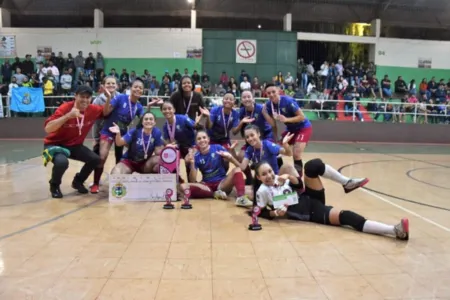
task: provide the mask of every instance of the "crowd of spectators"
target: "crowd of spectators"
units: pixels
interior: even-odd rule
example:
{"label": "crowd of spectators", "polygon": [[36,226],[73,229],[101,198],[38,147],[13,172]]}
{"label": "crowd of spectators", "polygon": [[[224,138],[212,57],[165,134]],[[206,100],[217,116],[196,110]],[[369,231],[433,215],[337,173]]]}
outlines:
{"label": "crowd of spectators", "polygon": [[[442,78],[439,82],[433,77],[429,81],[424,77],[419,85],[414,79],[407,84],[400,75],[393,85],[388,75],[384,75],[380,81],[373,63],[368,64],[352,62],[346,64],[340,59],[336,62],[323,62],[316,71],[314,62],[307,63],[300,57],[297,66],[297,74],[277,72],[270,81],[280,87],[281,93],[298,99],[300,106],[316,110],[320,118],[331,119],[337,118],[336,108],[337,100],[344,101],[345,115],[354,114],[359,120],[364,121],[360,108],[363,104],[368,111],[373,113],[373,119],[377,120],[382,115],[384,121],[403,122],[406,113],[415,114],[422,118],[422,122],[441,123],[449,123],[448,110],[450,99],[450,79],[446,82]],[[22,62],[17,56],[12,64],[7,58],[1,66],[2,85],[0,89],[3,95],[11,96],[12,89],[16,87],[41,87],[45,96],[69,96],[81,84],[90,85],[95,91],[106,76],[115,76],[119,84],[119,93],[129,93],[130,83],[138,77],[144,81],[145,95],[152,96],[169,96],[175,91],[182,76],[190,75],[195,84],[195,90],[213,99],[222,97],[226,92],[231,92],[238,98],[243,90],[251,90],[255,98],[265,98],[264,88],[268,81],[262,81],[254,74],[250,74],[244,70],[236,77],[225,72],[221,73],[217,82],[211,82],[210,76],[204,71],[201,75],[195,70],[184,69],[182,73],[177,69],[172,72],[166,69],[161,79],[153,76],[147,68],[140,73],[124,68],[119,72],[113,68],[106,72],[104,59],[101,53],[89,53],[86,58],[80,50],[75,58],[69,52],[65,58],[62,52],[45,57],[39,50],[34,61],[29,53]],[[46,101],[46,106],[57,106],[65,99],[54,97],[50,101]],[[363,98],[370,98],[365,104],[359,101]]]}

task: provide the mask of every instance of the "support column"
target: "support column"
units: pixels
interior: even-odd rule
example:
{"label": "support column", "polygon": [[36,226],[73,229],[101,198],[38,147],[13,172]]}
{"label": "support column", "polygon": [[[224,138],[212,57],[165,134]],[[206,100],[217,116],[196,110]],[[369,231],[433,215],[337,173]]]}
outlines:
{"label": "support column", "polygon": [[0,8],[0,28],[12,27],[11,26],[11,16],[10,12],[6,9],[4,8]]}
{"label": "support column", "polygon": [[191,10],[191,29],[196,29],[196,23],[197,17],[196,10]]}
{"label": "support column", "polygon": [[94,12],[94,28],[98,29],[99,28],[103,28],[104,26],[104,16],[103,12],[99,9],[95,9]]}
{"label": "support column", "polygon": [[379,38],[381,33],[381,21],[380,19],[376,19],[371,22],[371,35],[377,38]]}
{"label": "support column", "polygon": [[292,29],[292,15],[291,13],[287,13],[283,18],[283,30],[286,31],[291,31]]}

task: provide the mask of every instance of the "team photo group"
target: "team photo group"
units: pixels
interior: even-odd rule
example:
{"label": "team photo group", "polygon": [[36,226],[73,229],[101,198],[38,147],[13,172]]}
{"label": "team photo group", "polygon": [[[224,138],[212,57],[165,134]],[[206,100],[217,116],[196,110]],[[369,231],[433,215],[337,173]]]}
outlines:
{"label": "team photo group", "polygon": [[[63,192],[60,187],[64,173],[69,167],[69,159],[85,163],[72,180],[71,185],[79,194],[98,193],[102,185],[109,184],[100,180],[103,174],[160,173],[160,155],[164,148],[171,147],[178,152],[185,165],[186,173],[179,175],[177,180],[178,200],[195,199],[216,199],[225,201],[233,198],[236,205],[258,211],[259,217],[270,220],[282,218],[334,226],[346,226],[365,233],[391,236],[404,241],[409,240],[409,221],[405,218],[393,225],[368,220],[356,212],[338,209],[326,204],[326,197],[322,179],[326,178],[341,185],[346,194],[367,185],[368,178],[348,178],[319,158],[303,161],[303,154],[313,133],[313,127],[293,98],[280,94],[277,86],[269,84],[264,88],[269,99],[263,104],[257,104],[250,90],[242,92],[238,106],[235,96],[231,93],[224,94],[222,105],[207,109],[200,93],[195,92],[193,82],[188,75],[181,79],[179,89],[172,94],[169,100],[153,99],[145,106],[139,103],[144,91],[144,82],[137,78],[132,84],[129,95],[117,93],[116,77],[106,77],[94,100],[92,88],[82,85],[77,88],[74,101],[64,103],[45,121],[44,164],[51,163],[50,193],[53,198],[63,198]],[[115,149],[115,166],[110,170],[103,170],[111,148]],[[159,107],[164,119],[162,126],[157,127],[157,120],[150,108]],[[93,149],[84,144],[87,135],[92,135],[95,141]],[[278,130],[283,123],[285,127],[278,140]],[[93,172],[93,182],[86,181]],[[239,143],[233,139],[243,139],[245,143]]]}

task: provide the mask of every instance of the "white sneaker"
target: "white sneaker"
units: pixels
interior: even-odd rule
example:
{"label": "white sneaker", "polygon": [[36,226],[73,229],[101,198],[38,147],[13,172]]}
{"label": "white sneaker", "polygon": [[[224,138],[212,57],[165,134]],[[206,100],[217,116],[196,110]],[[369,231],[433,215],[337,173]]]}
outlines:
{"label": "white sneaker", "polygon": [[352,178],[344,185],[343,186],[345,193],[349,193],[356,189],[364,186],[365,185],[369,182],[369,179],[367,178]]}
{"label": "white sneaker", "polygon": [[395,225],[394,229],[396,236],[397,239],[406,241],[409,240],[409,221],[407,218],[403,218],[399,224]]}
{"label": "white sneaker", "polygon": [[244,207],[251,207],[253,206],[253,202],[250,200],[249,200],[247,195],[244,195],[237,198],[235,203],[237,206]]}
{"label": "white sneaker", "polygon": [[228,198],[227,194],[224,191],[218,190],[214,192],[214,198],[220,200],[227,200]]}

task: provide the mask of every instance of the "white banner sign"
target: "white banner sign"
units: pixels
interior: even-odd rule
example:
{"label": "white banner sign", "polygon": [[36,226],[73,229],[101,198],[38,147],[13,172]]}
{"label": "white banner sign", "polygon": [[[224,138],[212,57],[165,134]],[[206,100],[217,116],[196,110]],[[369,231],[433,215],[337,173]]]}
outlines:
{"label": "white banner sign", "polygon": [[0,35],[0,58],[10,58],[15,57],[17,56],[16,45],[16,37],[13,35]]}
{"label": "white banner sign", "polygon": [[257,61],[257,41],[255,40],[243,40],[239,39],[237,40],[236,41],[236,63],[242,63],[255,64]]}
{"label": "white banner sign", "polygon": [[176,174],[111,174],[109,177],[109,201],[114,203],[121,202],[143,201],[158,202],[166,201],[166,195],[170,195],[172,201],[177,201],[176,178]]}

